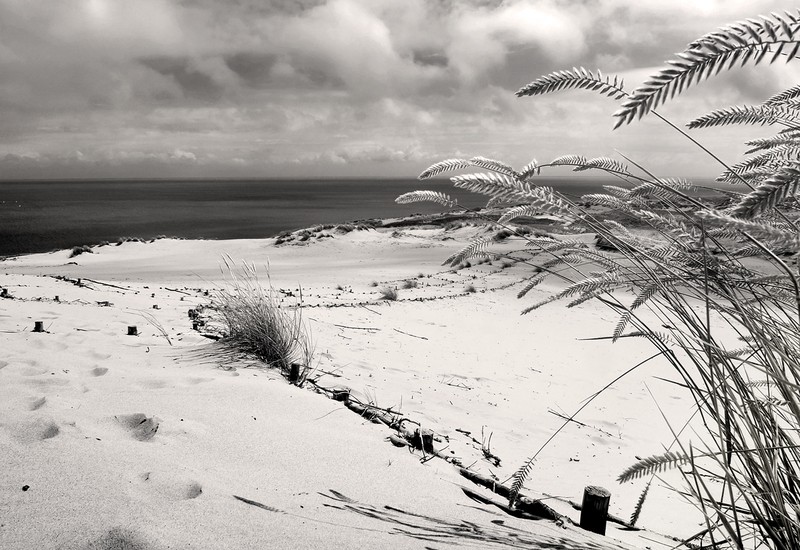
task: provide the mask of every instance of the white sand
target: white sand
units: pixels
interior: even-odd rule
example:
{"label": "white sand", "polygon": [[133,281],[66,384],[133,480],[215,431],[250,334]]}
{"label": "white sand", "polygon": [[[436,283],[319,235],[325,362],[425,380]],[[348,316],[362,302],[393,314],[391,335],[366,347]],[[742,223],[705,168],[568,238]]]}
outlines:
{"label": "white sand", "polygon": [[[23,257],[0,262],[0,283],[15,299],[0,300],[0,457],[0,548],[116,548],[114,541],[129,540],[131,548],[352,548],[356,547],[439,548],[454,544],[478,548],[527,543],[556,548],[661,547],[664,539],[650,531],[630,532],[611,524],[605,538],[545,521],[525,521],[465,497],[461,485],[502,503],[502,499],[467,482],[445,460],[420,461],[421,455],[388,444],[388,427],[369,423],[335,401],[287,384],[278,374],[243,360],[232,364],[217,353],[217,345],[193,331],[186,310],[209,301],[202,291],[222,285],[222,256],[269,266],[272,285],[288,292],[303,288],[305,318],[315,337],[320,384],[344,386],[381,407],[391,407],[442,436],[437,445],[477,471],[506,481],[563,421],[552,412],[568,415],[617,375],[654,353],[644,342],[580,341],[612,333],[615,315],[594,303],[569,310],[556,303],[521,317],[521,308],[549,294],[546,286],[521,301],[516,299],[523,268],[484,264],[453,274],[439,264],[478,230],[361,231],[300,245],[274,246],[272,240],[212,241],[161,241],[98,248],[70,260],[67,251]],[[611,513],[627,519],[646,480],[619,486],[615,477],[639,457],[662,453],[670,433],[644,383],[676,427],[689,417],[691,406],[678,389],[653,377],[674,377],[666,365],[655,361],[628,376],[594,402],[540,456],[525,487],[530,496],[555,495],[579,502],[585,485],[601,485],[612,491]],[[680,536],[702,529],[691,509],[656,479],[638,524],[650,530]],[[422,273],[416,289],[401,289],[399,302],[380,302],[373,283],[398,286]],[[491,436],[491,451],[503,460],[499,468],[483,459],[479,442]],[[554,499],[546,502],[577,521],[580,513]],[[44,321],[47,333],[32,333],[34,321]],[[83,278],[82,288],[54,277]],[[268,510],[234,499],[233,494],[263,504]],[[126,336],[128,325],[138,325],[140,336]],[[460,296],[468,283],[479,292]],[[332,490],[355,500],[344,504]],[[674,472],[663,479],[680,484]]]}

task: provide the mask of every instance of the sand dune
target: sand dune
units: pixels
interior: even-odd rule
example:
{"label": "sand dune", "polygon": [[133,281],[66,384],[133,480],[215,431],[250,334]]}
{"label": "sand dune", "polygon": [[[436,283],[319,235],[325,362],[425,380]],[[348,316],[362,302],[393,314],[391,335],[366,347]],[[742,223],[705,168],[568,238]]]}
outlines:
{"label": "sand dune", "polygon": [[[71,259],[67,251],[13,258],[0,263],[0,284],[13,298],[1,300],[0,445],[4,466],[0,478],[0,548],[343,548],[358,547],[439,548],[450,546],[571,548],[644,547],[665,539],[651,531],[684,536],[700,529],[692,510],[657,480],[638,523],[650,531],[628,531],[612,525],[606,538],[546,521],[528,521],[510,516],[496,506],[469,499],[462,486],[502,504],[503,499],[466,481],[451,463],[389,445],[387,426],[376,425],[322,395],[287,384],[280,375],[247,358],[233,358],[192,326],[187,310],[210,303],[207,293],[224,284],[223,257],[269,267],[270,283],[291,302],[302,293],[305,319],[316,343],[315,377],[320,385],[347,387],[363,401],[393,409],[437,433],[436,449],[477,472],[505,481],[593,392],[652,353],[643,342],[586,341],[612,332],[615,315],[591,303],[569,311],[557,304],[520,317],[516,294],[526,267],[487,263],[451,272],[440,263],[482,229],[467,227],[456,230],[425,228],[359,231],[275,246],[273,240],[225,241],[161,241],[101,247]],[[662,452],[670,434],[647,389],[670,418],[682,423],[690,413],[677,388],[653,378],[671,376],[666,366],[655,362],[631,374],[597,400],[542,453],[527,484],[527,494],[579,501],[585,485],[600,485],[612,490],[611,513],[627,519],[644,484],[617,485],[614,478],[638,457]],[[551,498],[545,502],[577,521],[579,513],[561,500]],[[398,286],[398,301],[380,301],[379,288]],[[532,290],[530,301],[547,295],[551,287]],[[33,333],[34,321],[43,321],[46,332]],[[482,449],[490,450],[501,462],[486,459]],[[663,482],[680,482],[673,474]],[[139,335],[127,335],[134,324]]]}

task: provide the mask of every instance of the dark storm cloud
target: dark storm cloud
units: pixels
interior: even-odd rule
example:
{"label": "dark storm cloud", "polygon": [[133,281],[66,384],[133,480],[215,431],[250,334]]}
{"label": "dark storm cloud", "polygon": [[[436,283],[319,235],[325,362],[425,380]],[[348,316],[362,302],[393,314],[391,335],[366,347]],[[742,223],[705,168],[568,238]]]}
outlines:
{"label": "dark storm cloud", "polygon": [[213,77],[194,67],[192,61],[187,57],[179,57],[159,56],[139,60],[141,64],[164,76],[171,77],[177,82],[186,98],[208,101],[215,101],[222,98],[224,87],[215,81]]}
{"label": "dark storm cloud", "polygon": [[425,66],[448,67],[448,60],[446,54],[440,51],[427,51],[420,50],[412,52],[413,63]]}
{"label": "dark storm cloud", "polygon": [[250,86],[255,87],[266,87],[272,82],[271,71],[277,60],[277,55],[269,53],[254,52],[239,52],[225,56],[225,64]]}

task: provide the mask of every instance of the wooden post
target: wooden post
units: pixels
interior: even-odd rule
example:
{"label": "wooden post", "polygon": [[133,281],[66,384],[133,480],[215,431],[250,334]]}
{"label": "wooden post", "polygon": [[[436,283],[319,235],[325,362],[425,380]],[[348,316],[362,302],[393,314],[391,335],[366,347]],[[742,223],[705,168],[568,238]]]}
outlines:
{"label": "wooden post", "polygon": [[44,332],[44,328],[43,323],[42,321],[35,321],[35,325],[33,331],[39,333]]}
{"label": "wooden post", "polygon": [[55,299],[54,301],[56,302],[60,302],[60,299],[58,295],[57,296],[56,294]]}
{"label": "wooden post", "polygon": [[334,389],[331,394],[332,399],[338,402],[342,402],[346,401],[349,397],[350,393],[350,389]]}
{"label": "wooden post", "polygon": [[607,490],[601,487],[595,486],[587,486],[584,491],[581,512],[580,523],[580,527],[584,529],[601,535],[605,535],[611,493]]}
{"label": "wooden post", "polygon": [[300,371],[301,365],[298,363],[291,363],[290,367],[289,376],[289,382],[294,384],[298,382],[300,378]]}
{"label": "wooden post", "polygon": [[192,324],[192,329],[196,331],[199,330],[199,323],[196,321],[195,320]]}
{"label": "wooden post", "polygon": [[128,326],[127,333],[127,335],[132,336],[138,336],[138,331],[136,326]]}
{"label": "wooden post", "polygon": [[415,447],[422,450],[423,452],[433,454],[434,450],[433,444],[434,440],[434,434],[432,430],[421,428],[415,429],[415,431],[411,440],[411,444]]}

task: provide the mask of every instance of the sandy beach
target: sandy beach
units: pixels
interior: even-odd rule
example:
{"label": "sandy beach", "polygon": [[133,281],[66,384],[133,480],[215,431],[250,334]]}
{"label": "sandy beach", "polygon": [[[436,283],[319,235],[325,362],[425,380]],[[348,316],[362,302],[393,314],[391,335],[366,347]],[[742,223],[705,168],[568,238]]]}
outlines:
{"label": "sandy beach", "polygon": [[[639,457],[660,453],[671,438],[658,407],[673,421],[682,422],[691,414],[677,387],[656,379],[671,377],[667,366],[653,361],[622,379],[570,423],[537,459],[523,493],[565,516],[566,522],[517,518],[502,511],[507,500],[461,477],[459,466],[505,484],[517,469],[582,403],[614,378],[653,353],[644,342],[589,340],[611,334],[616,315],[591,302],[569,310],[557,304],[520,316],[520,309],[554,290],[544,284],[523,301],[516,298],[527,266],[494,261],[452,271],[441,262],[487,228],[467,225],[317,231],[308,239],[276,244],[274,239],[229,241],[163,240],[97,247],[71,259],[69,250],[11,258],[0,263],[0,287],[7,289],[0,318],[4,352],[0,364],[0,437],[3,451],[0,544],[3,548],[320,548],[389,547],[654,548],[672,544],[665,536],[689,536],[700,529],[700,518],[664,484],[680,483],[679,472],[655,479],[635,531],[610,522],[605,538],[582,530],[577,509],[585,485],[603,486],[612,492],[610,514],[628,520],[645,482],[618,485],[616,477]],[[225,258],[254,264],[289,306],[302,295],[302,314],[315,344],[314,382],[321,387],[349,389],[354,399],[394,412],[435,433],[436,458],[418,449],[394,447],[387,439],[394,432],[306,385],[300,389],[252,358],[232,356],[213,338],[215,321],[208,308],[208,324],[194,329],[187,310],[207,307],[226,280]],[[397,301],[380,300],[380,288],[398,288]],[[512,237],[496,250],[520,248]],[[42,321],[45,332],[33,332],[35,321]]]}

